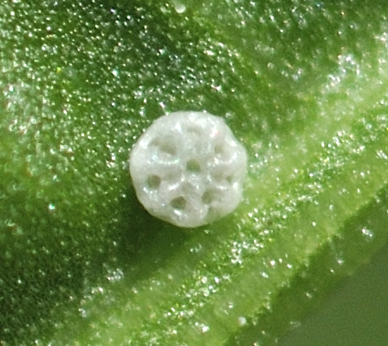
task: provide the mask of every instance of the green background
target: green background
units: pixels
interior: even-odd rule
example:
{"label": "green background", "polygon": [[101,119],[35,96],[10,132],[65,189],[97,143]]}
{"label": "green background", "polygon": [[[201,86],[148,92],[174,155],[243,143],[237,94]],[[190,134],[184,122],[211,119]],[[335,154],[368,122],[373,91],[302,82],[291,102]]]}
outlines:
{"label": "green background", "polygon": [[[337,317],[325,316],[326,307],[322,307],[310,319],[304,317],[322,302],[338,281],[350,275],[386,245],[388,217],[388,87],[388,9],[384,1],[289,1],[187,1],[183,3],[158,1],[48,1],[30,2],[16,0],[0,4],[0,313],[0,345],[242,345],[284,343],[308,344],[318,336],[322,345],[333,344],[329,327],[335,321],[346,320],[355,337],[359,322],[349,323],[346,308]],[[234,213],[213,224],[191,230],[179,229],[149,216],[137,201],[128,172],[128,155],[137,138],[157,117],[176,110],[204,110],[223,117],[249,153],[249,168],[243,201]],[[360,291],[359,295],[377,296],[367,306],[385,298],[382,281]],[[334,290],[327,304],[335,307],[348,298]],[[379,339],[373,334],[368,344],[386,345],[383,332]],[[285,339],[279,338],[302,321],[302,328],[293,329]],[[358,276],[347,279],[351,288]],[[361,271],[361,282],[371,282]],[[373,318],[384,324],[384,318],[376,314]]]}
{"label": "green background", "polygon": [[296,327],[279,340],[278,344],[283,346],[334,345],[385,345],[388,341],[388,300],[387,296],[388,276],[388,248],[386,244],[373,258],[370,263],[366,264],[352,276],[343,280],[338,286],[334,288],[327,299],[316,309],[302,320]]}

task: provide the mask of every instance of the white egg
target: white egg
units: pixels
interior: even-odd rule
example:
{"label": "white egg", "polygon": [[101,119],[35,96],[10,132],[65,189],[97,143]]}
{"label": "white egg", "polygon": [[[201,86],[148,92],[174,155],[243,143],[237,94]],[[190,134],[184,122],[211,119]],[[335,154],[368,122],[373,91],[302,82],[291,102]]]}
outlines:
{"label": "white egg", "polygon": [[154,121],[139,139],[132,150],[130,157],[130,173],[138,199],[151,215],[181,227],[197,227],[214,221],[230,213],[237,207],[241,200],[244,180],[247,168],[247,157],[245,149],[237,140],[222,118],[205,112],[179,111],[161,117]]}

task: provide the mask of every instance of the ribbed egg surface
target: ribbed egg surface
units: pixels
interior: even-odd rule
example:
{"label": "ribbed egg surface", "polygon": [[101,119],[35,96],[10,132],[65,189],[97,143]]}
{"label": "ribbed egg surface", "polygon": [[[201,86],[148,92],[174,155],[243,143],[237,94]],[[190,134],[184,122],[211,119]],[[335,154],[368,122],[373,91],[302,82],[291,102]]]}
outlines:
{"label": "ribbed egg surface", "polygon": [[245,149],[237,140],[222,118],[205,112],[179,111],[161,117],[154,121],[139,139],[132,150],[130,157],[130,172],[138,199],[150,214],[180,227],[197,227],[211,222],[233,211],[241,201],[243,184],[247,168],[247,157]]}

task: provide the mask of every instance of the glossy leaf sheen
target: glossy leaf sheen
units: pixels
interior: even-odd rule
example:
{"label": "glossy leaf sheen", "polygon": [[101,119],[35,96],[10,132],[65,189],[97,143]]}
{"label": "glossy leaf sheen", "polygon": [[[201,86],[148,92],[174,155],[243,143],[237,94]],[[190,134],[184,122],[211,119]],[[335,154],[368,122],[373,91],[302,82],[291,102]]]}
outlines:
{"label": "glossy leaf sheen", "polygon": [[[354,271],[384,244],[387,238],[388,178],[388,81],[387,10],[384,2],[365,5],[351,0],[338,3],[309,1],[286,4],[276,0],[263,2],[242,1],[166,3],[146,1],[6,2],[0,6],[0,131],[0,344],[11,345],[46,344],[117,345],[245,345],[271,343],[320,300],[338,279]],[[140,207],[128,175],[128,151],[153,120],[175,110],[203,110],[222,116],[248,152],[249,168],[243,202],[231,216],[190,232],[152,218]]]}

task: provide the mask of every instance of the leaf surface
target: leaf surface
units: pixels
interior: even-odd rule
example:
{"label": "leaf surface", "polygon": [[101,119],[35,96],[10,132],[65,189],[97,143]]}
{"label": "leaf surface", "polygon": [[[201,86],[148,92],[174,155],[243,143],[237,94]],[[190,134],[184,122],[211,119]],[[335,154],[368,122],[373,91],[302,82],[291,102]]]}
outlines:
{"label": "leaf surface", "polygon": [[[270,344],[324,296],[338,279],[354,271],[384,244],[387,238],[388,178],[388,117],[387,106],[388,66],[386,6],[377,2],[372,6],[348,0],[339,4],[293,1],[291,6],[276,0],[260,3],[245,1],[167,3],[146,1],[41,2],[34,4],[15,1],[0,5],[0,91],[0,213],[0,343],[26,345],[31,343],[59,345],[231,345]],[[223,117],[249,152],[249,170],[243,202],[233,214],[211,225],[191,230],[183,230],[150,217],[136,199],[128,172],[128,157],[131,146],[150,123],[161,115],[178,110],[204,110]]]}

